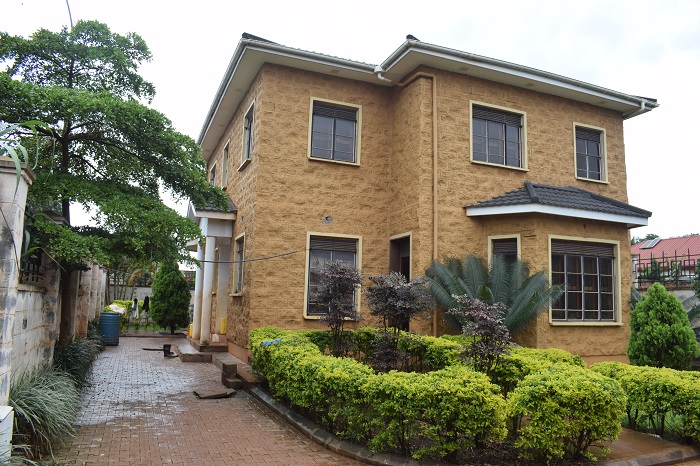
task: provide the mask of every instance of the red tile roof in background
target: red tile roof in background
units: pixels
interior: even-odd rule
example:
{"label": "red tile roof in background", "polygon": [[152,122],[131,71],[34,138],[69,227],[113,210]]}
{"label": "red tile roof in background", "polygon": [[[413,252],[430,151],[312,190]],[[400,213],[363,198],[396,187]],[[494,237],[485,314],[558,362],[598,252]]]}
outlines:
{"label": "red tile roof in background", "polygon": [[646,240],[631,246],[631,254],[640,256],[640,260],[647,260],[653,255],[654,258],[661,258],[662,255],[667,257],[696,256],[700,256],[700,235],[689,235],[685,236],[661,239],[654,247],[643,249],[642,246],[647,242]]}

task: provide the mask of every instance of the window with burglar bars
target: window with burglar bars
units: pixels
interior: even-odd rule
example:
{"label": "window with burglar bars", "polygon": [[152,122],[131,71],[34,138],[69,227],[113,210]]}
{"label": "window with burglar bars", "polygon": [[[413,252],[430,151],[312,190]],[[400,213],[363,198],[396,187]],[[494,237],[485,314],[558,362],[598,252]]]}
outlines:
{"label": "window with burglar bars", "polygon": [[600,181],[604,179],[604,175],[603,132],[583,127],[576,127],[576,177]]}
{"label": "window with burglar bars", "polygon": [[615,321],[615,299],[614,246],[609,244],[566,241],[551,241],[552,284],[563,287],[563,294],[552,303],[552,320],[572,322],[581,321],[591,322],[600,321]]}
{"label": "window with burglar bars", "polygon": [[474,161],[483,162],[511,167],[523,168],[523,115],[486,107],[475,106],[472,109],[472,156]]}
{"label": "window with burglar bars", "polygon": [[324,102],[313,102],[310,157],[314,158],[353,163],[357,162],[356,152],[357,136],[358,109],[332,105]]}
{"label": "window with burglar bars", "polygon": [[[350,239],[333,237],[311,236],[309,243],[309,253],[307,316],[322,316],[328,313],[326,306],[322,303],[318,302],[317,298],[321,282],[321,273],[323,268],[326,263],[334,261],[340,261],[352,266],[357,267],[357,247],[358,241],[355,239]],[[354,301],[355,297],[354,294],[347,299]]]}

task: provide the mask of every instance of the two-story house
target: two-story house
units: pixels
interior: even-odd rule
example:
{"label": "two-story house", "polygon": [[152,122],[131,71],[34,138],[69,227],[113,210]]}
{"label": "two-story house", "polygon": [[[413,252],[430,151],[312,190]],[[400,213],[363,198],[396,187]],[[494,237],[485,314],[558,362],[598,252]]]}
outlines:
{"label": "two-story house", "polygon": [[[318,321],[324,310],[314,301],[319,269],[327,259],[353,263],[366,274],[384,274],[394,269],[410,276],[422,275],[434,259],[473,253],[486,258],[498,253],[517,254],[535,270],[546,270],[554,284],[567,284],[565,294],[518,338],[525,344],[538,347],[560,347],[590,359],[625,359],[628,335],[630,275],[629,228],[645,225],[651,213],[627,204],[623,120],[649,111],[658,106],[655,100],[621,93],[548,72],[408,39],[379,66],[283,46],[245,33],[236,49],[198,138],[213,183],[225,190],[233,203],[229,212],[190,208],[190,216],[199,222],[207,241],[197,252],[204,265],[197,275],[193,338],[211,339],[225,316],[230,353],[246,358],[249,330],[270,324],[292,329],[324,328]],[[445,332],[441,315],[413,324],[411,330],[434,335]],[[365,317],[370,317],[359,292],[356,301]]]}

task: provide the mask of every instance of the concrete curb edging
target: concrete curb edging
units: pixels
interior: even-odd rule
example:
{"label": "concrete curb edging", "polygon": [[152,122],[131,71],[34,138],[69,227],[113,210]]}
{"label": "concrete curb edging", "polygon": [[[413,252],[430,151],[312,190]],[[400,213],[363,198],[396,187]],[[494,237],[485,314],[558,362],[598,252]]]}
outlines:
{"label": "concrete curb edging", "polygon": [[[362,446],[341,439],[327,432],[309,420],[276,401],[258,386],[253,386],[250,392],[255,398],[295,427],[303,434],[318,444],[335,453],[367,464],[382,466],[382,465],[399,466],[421,466],[425,464],[410,458],[388,453],[376,453]],[[447,463],[433,461],[429,464],[438,465],[446,465]]]}

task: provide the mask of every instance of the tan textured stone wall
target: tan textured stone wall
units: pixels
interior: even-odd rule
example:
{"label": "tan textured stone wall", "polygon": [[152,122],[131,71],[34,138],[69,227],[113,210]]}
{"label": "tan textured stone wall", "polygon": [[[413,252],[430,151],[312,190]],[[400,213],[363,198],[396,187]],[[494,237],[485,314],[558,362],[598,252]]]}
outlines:
{"label": "tan textured stone wall", "polygon": [[[265,65],[236,113],[212,160],[221,157],[223,146],[231,137],[228,193],[239,209],[233,237],[246,232],[246,258],[260,258],[293,251],[288,256],[246,264],[242,297],[228,297],[228,340],[239,349],[246,347],[248,330],[264,325],[277,325],[293,329],[322,328],[318,321],[303,319],[307,232],[362,236],[362,268],[365,275],[388,272],[389,237],[412,232],[412,274],[421,275],[432,260],[433,232],[432,79],[420,78],[403,88],[368,84],[279,66]],[[486,256],[488,235],[520,233],[522,255],[536,270],[549,268],[547,234],[614,240],[625,246],[630,236],[624,226],[546,216],[510,216],[502,218],[466,218],[464,206],[521,187],[525,181],[562,186],[574,186],[627,202],[622,120],[616,112],[541,93],[424,67],[420,71],[435,74],[437,87],[438,201],[438,257],[471,253]],[[470,101],[510,108],[527,114],[527,171],[470,162]],[[353,166],[307,159],[311,97],[362,106],[361,165]],[[544,318],[520,337],[526,344],[561,347],[589,357],[624,355],[628,331],[629,249],[621,247],[622,327],[554,327]],[[606,128],[608,184],[575,179],[573,122]],[[244,114],[255,99],[254,149],[251,164],[239,171]],[[432,323],[424,320],[412,328],[423,333],[432,332]],[[334,219],[329,225],[321,222],[326,215]],[[369,315],[363,302],[363,315]]]}
{"label": "tan textured stone wall", "polygon": [[[317,320],[303,319],[307,232],[354,235],[362,237],[362,271],[366,274],[386,273],[388,269],[388,210],[377,206],[387,206],[391,139],[389,123],[390,101],[388,88],[276,66],[266,66],[263,70],[261,106],[263,113],[258,120],[261,134],[254,228],[256,239],[254,247],[247,250],[258,258],[292,251],[296,253],[272,260],[256,262],[249,270],[252,293],[250,303],[250,326],[277,325],[295,329],[324,328]],[[362,106],[361,166],[356,166],[308,159],[308,139],[310,120],[310,105],[312,97]],[[327,225],[321,220],[330,215],[334,220]],[[363,302],[362,313],[372,323]]]}

